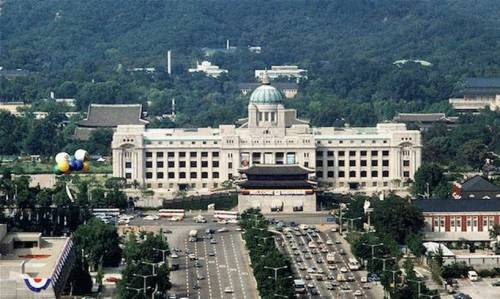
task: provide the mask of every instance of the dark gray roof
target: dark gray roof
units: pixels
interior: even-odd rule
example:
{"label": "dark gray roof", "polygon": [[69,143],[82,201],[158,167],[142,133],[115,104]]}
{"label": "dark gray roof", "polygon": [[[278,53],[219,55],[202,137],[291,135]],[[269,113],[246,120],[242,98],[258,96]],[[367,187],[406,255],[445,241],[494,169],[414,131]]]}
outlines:
{"label": "dark gray roof", "polygon": [[406,122],[404,121],[413,122],[429,122],[446,121],[446,115],[443,113],[398,113],[398,114],[394,119],[397,121],[401,121]]}
{"label": "dark gray roof", "polygon": [[500,77],[494,77],[492,78],[466,78],[464,82],[464,86],[467,88],[500,88]]}
{"label": "dark gray roof", "polygon": [[500,211],[500,199],[491,199],[487,200],[473,199],[462,200],[458,199],[430,199],[426,200],[414,200],[414,205],[424,212],[496,212]]}
{"label": "dark gray roof", "polygon": [[[299,88],[298,84],[291,82],[275,82],[270,85],[275,87],[279,90],[290,89],[297,89]],[[248,89],[253,90],[258,87],[262,85],[261,83],[238,83],[238,88],[241,89]]]}
{"label": "dark gray roof", "polygon": [[247,169],[240,170],[240,172],[249,175],[304,175],[313,172],[312,170],[309,170],[298,165],[261,165],[257,164],[252,166]]}
{"label": "dark gray roof", "polygon": [[140,104],[92,104],[89,106],[87,118],[77,123],[78,126],[83,127],[115,127],[119,125],[144,125],[148,123],[147,121],[142,119],[142,105]]}
{"label": "dark gray roof", "polygon": [[496,192],[500,192],[500,187],[497,186],[493,184],[481,176],[477,175],[473,177],[464,182],[461,187],[461,190],[467,192],[489,191]]}
{"label": "dark gray roof", "polygon": [[282,188],[302,188],[306,189],[310,188],[314,188],[315,184],[304,180],[248,180],[238,184],[243,188],[261,188],[265,189]]}

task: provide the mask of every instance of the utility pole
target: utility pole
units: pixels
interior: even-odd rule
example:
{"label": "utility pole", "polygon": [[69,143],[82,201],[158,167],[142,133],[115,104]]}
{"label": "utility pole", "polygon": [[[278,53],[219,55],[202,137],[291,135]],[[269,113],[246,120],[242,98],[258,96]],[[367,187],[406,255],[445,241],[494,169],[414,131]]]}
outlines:
{"label": "utility pole", "polygon": [[276,267],[272,267],[264,266],[265,269],[270,269],[274,270],[274,279],[276,282],[277,278],[277,274],[278,270],[284,269],[288,268],[288,266]]}

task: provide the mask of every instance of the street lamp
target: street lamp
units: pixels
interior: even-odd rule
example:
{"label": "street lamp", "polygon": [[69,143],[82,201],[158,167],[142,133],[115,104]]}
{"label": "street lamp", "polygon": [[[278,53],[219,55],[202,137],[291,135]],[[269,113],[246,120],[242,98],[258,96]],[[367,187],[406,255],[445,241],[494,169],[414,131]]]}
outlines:
{"label": "street lamp", "polygon": [[[354,228],[353,224],[354,220],[359,220],[363,218],[361,217],[357,217],[355,218],[347,218],[351,225],[351,230],[354,230]],[[349,225],[348,228],[349,229]],[[347,231],[349,232],[349,230]]]}
{"label": "street lamp", "polygon": [[411,279],[406,279],[407,281],[416,282],[418,285],[418,297],[420,297],[421,293],[421,283],[425,282],[424,281]]}
{"label": "street lamp", "polygon": [[383,271],[385,271],[386,267],[386,263],[385,265],[386,260],[395,259],[397,258],[394,257],[390,257],[386,258],[373,258],[375,259],[382,260],[383,262]]}
{"label": "street lamp", "polygon": [[137,292],[138,295],[142,290],[142,288],[138,288],[128,287],[127,285],[126,289],[128,290],[132,290]]}
{"label": "street lamp", "polygon": [[381,246],[385,245],[383,243],[373,244],[362,243],[362,245],[369,246],[371,247],[371,257],[372,265],[373,267],[374,252],[374,248],[377,246]]}
{"label": "street lamp", "polygon": [[143,286],[144,296],[146,296],[146,288],[147,290],[146,284],[147,278],[152,277],[157,275],[145,275],[135,274],[134,272],[133,276],[138,277],[142,277],[143,279]]}
{"label": "street lamp", "polygon": [[145,262],[143,261],[140,263],[152,266],[152,275],[156,276],[155,269],[155,268],[158,264],[159,263],[155,263]]}
{"label": "street lamp", "polygon": [[277,278],[277,274],[278,270],[284,269],[288,268],[288,266],[276,267],[272,267],[264,266],[265,269],[270,269],[274,270],[274,279],[276,282]]}
{"label": "street lamp", "polygon": [[170,252],[169,251],[168,249],[163,249],[153,248],[153,250],[162,252],[162,259],[165,264],[166,262],[166,253]]}
{"label": "street lamp", "polygon": [[278,297],[287,298],[289,297],[284,295],[278,294],[276,294],[275,292],[274,297]]}

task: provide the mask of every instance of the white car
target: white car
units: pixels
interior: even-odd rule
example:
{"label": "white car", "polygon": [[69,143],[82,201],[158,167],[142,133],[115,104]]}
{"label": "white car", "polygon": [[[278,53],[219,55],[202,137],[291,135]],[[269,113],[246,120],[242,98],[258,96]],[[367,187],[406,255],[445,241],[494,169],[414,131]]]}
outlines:
{"label": "white car", "polygon": [[192,260],[195,260],[196,259],[196,255],[191,253],[191,254],[188,255],[188,258]]}
{"label": "white car", "polygon": [[170,257],[173,259],[175,259],[179,257],[176,253],[172,253]]}
{"label": "white car", "polygon": [[362,276],[364,277],[361,277],[360,281],[362,282],[360,283],[367,283],[368,281],[366,276]]}
{"label": "white car", "polygon": [[307,271],[307,273],[315,273],[315,270],[311,268],[308,268]]}
{"label": "white car", "polygon": [[354,296],[362,296],[363,294],[361,290],[357,290],[354,292]]}
{"label": "white car", "polygon": [[333,241],[329,239],[329,240],[326,241],[326,244],[329,245],[333,245]]}
{"label": "white car", "polygon": [[231,219],[227,221],[228,223],[233,224],[238,224],[238,220],[236,219]]}
{"label": "white car", "polygon": [[347,273],[348,271],[349,270],[345,267],[341,267],[340,271],[343,273]]}
{"label": "white car", "polygon": [[219,233],[226,232],[229,230],[226,228],[221,228],[216,231]]}
{"label": "white car", "polygon": [[227,221],[223,219],[221,220],[219,220],[218,223],[221,224],[227,224]]}
{"label": "white car", "polygon": [[225,293],[233,293],[233,289],[229,287],[226,287],[224,290]]}
{"label": "white car", "polygon": [[145,220],[152,220],[150,221],[158,220],[159,218],[158,216],[154,215],[147,215],[149,216],[145,216],[144,219]]}

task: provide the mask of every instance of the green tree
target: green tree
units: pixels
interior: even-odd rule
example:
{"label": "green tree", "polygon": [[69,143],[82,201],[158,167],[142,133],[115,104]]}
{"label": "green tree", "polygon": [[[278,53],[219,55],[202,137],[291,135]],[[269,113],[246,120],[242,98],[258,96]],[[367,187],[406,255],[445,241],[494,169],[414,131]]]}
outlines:
{"label": "green tree", "polygon": [[113,134],[112,130],[108,129],[97,129],[91,133],[88,142],[87,140],[88,147],[88,151],[93,154],[110,155],[111,144],[112,140]]}
{"label": "green tree", "polygon": [[484,163],[485,155],[488,150],[487,146],[483,143],[481,139],[473,139],[464,143],[461,148],[459,152],[459,157],[463,159],[468,165],[476,169],[481,168]]}
{"label": "green tree", "polygon": [[416,256],[416,257],[420,257],[424,255],[426,250],[424,246],[423,245],[423,240],[421,235],[417,233],[411,232],[406,238],[406,243],[412,254]]}
{"label": "green tree", "polygon": [[445,181],[444,170],[436,164],[423,164],[416,172],[414,177],[414,182],[412,186],[412,194],[417,195],[427,194],[428,190],[432,195],[432,193],[436,186],[437,186]]}

